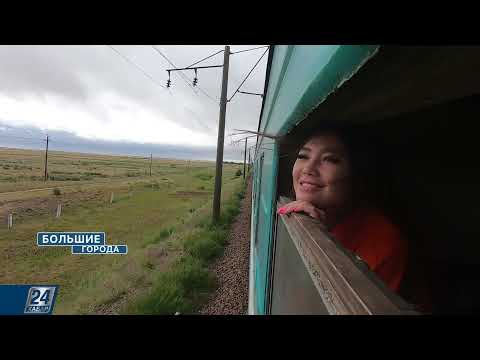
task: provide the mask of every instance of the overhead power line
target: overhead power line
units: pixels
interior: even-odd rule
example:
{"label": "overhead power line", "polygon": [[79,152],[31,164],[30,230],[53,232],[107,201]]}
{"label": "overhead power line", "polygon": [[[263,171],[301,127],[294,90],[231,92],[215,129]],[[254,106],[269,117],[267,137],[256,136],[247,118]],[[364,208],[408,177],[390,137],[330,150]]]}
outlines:
{"label": "overhead power line", "polygon": [[217,52],[202,59],[194,63],[187,67],[188,68],[189,68],[205,60],[207,60],[207,59],[212,57],[222,52],[224,52],[224,50],[221,50]]}
{"label": "overhead power line", "polygon": [[[161,56],[172,66],[175,68],[177,68],[160,50],[153,45],[150,46]],[[179,73],[180,77],[184,80],[187,85],[193,89],[193,87],[190,83],[188,77],[181,71],[179,71]],[[195,92],[195,89],[194,90]]]}
{"label": "overhead power line", "polygon": [[255,64],[247,75],[238,87],[234,93],[230,98],[228,101],[229,102],[230,102],[239,90],[244,83],[245,82],[256,67],[264,56],[268,51],[269,50],[268,47],[259,59]]}
{"label": "overhead power line", "polygon": [[126,61],[137,68],[140,71],[153,82],[158,86],[159,86],[162,88],[166,89],[166,87],[157,82],[155,79],[139,66],[134,62],[132,60],[125,56],[112,46],[110,45],[106,45],[110,48],[117,54],[121,57]]}
{"label": "overhead power line", "polygon": [[240,91],[239,89],[238,93],[253,95],[255,95],[263,97],[264,95],[265,94],[256,93],[248,92]]}
{"label": "overhead power line", "polygon": [[[153,45],[151,45],[153,49],[157,51],[157,53],[161,55],[169,64],[175,68],[177,68],[169,58]],[[197,96],[198,96],[198,94],[195,90],[193,86],[188,82],[189,78],[185,75],[184,75],[182,71],[179,71],[179,72],[181,76],[182,80],[184,80],[188,87],[192,88],[192,89]],[[197,118],[197,121],[201,123],[205,127],[209,128],[209,126],[205,124],[201,120]],[[210,98],[213,101],[218,105],[218,104],[214,99]],[[191,110],[186,107],[185,108],[192,112]],[[170,93],[170,89],[168,89]],[[194,115],[196,117],[195,112]],[[208,94],[205,95],[208,96]]]}
{"label": "overhead power line", "polygon": [[235,52],[231,52],[230,54],[237,54],[239,53],[251,51],[263,48],[269,48],[269,46],[259,46],[261,47],[257,47],[249,49],[239,51]]}
{"label": "overhead power line", "polygon": [[[168,63],[176,69],[178,69],[178,67],[174,65],[172,61],[169,60],[167,56],[163,54],[160,50],[153,45],[152,44],[152,48],[157,51],[157,53],[161,55]],[[198,85],[196,85],[197,87],[200,91],[217,105],[218,105],[218,100],[209,95],[209,94]],[[187,84],[187,85],[193,89],[196,95],[195,89],[194,89],[190,82],[191,81],[183,72],[179,70],[179,72],[182,78]]]}

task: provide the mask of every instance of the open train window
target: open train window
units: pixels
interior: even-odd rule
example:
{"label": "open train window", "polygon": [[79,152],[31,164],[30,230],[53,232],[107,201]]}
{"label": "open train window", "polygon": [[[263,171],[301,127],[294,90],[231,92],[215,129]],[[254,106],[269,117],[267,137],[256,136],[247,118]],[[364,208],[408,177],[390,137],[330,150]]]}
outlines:
{"label": "open train window", "polygon": [[276,226],[274,263],[270,293],[270,313],[347,314],[377,313],[382,314],[426,313],[441,314],[480,312],[480,229],[477,224],[480,213],[480,169],[477,163],[477,120],[480,114],[480,76],[473,71],[480,60],[480,48],[386,48],[342,88],[279,141],[278,206],[292,199],[292,170],[299,144],[324,121],[335,121],[361,128],[378,141],[378,153],[383,160],[379,172],[384,192],[385,211],[402,232],[408,242],[408,266],[397,295],[392,292],[350,252],[344,248],[315,220],[304,215],[278,216]]}
{"label": "open train window", "polygon": [[[287,216],[278,216],[275,227],[275,239],[270,299],[270,314],[416,314],[416,307],[389,289],[358,255],[347,249],[327,231],[323,223],[304,214],[291,213]],[[283,155],[280,159],[279,188],[278,209],[295,199],[292,183],[292,168],[299,148],[298,144],[293,147],[284,142]],[[292,136],[287,140],[291,144]]]}

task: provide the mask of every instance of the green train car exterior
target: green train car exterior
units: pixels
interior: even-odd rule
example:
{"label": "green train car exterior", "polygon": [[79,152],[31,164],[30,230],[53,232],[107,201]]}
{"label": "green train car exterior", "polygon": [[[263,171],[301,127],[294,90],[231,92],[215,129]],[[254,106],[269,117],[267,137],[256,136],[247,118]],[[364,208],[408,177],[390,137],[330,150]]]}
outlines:
{"label": "green train car exterior", "polygon": [[[379,47],[371,45],[365,46],[327,45],[309,46],[287,45],[285,46],[271,46],[268,61],[264,95],[258,131],[276,136],[286,134],[299,123],[315,108],[321,105],[324,100],[355,75],[358,70],[375,55]],[[272,246],[277,195],[277,182],[279,155],[278,144],[272,138],[259,136],[253,164],[252,208],[249,292],[249,314],[266,314],[272,256]]]}
{"label": "green train car exterior", "polygon": [[[269,54],[262,107],[259,122],[253,169],[249,294],[249,314],[355,314],[480,313],[480,228],[477,223],[480,212],[480,169],[478,165],[478,118],[480,114],[480,46],[442,46],[336,45],[296,46],[272,46]],[[349,126],[359,125],[380,144],[376,151],[384,160],[376,165],[386,192],[385,210],[406,237],[409,249],[407,269],[398,294],[389,291],[373,272],[364,267],[360,259],[347,251],[329,234],[325,232],[308,216],[297,214],[292,216],[276,215],[276,208],[291,197],[291,169],[298,144],[325,120],[339,122]]]}

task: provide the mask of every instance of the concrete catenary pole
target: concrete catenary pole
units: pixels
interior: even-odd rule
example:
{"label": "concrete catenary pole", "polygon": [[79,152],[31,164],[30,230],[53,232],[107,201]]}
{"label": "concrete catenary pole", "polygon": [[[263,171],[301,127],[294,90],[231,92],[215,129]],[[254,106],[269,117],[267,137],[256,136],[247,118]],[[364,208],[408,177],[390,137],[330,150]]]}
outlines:
{"label": "concrete catenary pole", "polygon": [[247,138],[245,138],[245,143],[244,158],[244,162],[243,177],[245,180],[246,174],[246,161],[247,145]]}
{"label": "concrete catenary pole", "polygon": [[214,222],[218,221],[220,213],[221,187],[222,175],[223,159],[224,141],[225,121],[227,100],[228,78],[229,65],[230,47],[225,45],[223,71],[220,106],[217,148],[216,163],[216,169],[215,184],[213,204],[213,220]]}

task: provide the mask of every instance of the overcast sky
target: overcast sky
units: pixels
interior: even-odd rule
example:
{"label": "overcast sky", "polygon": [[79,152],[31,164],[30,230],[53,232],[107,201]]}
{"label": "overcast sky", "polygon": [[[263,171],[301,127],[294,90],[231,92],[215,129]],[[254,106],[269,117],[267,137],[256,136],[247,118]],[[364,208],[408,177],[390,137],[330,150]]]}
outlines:
{"label": "overcast sky", "polygon": [[[0,46],[0,122],[7,126],[0,127],[0,134],[7,135],[8,127],[24,127],[47,132],[52,131],[72,133],[71,135],[91,140],[124,141],[139,143],[216,147],[222,72],[222,68],[198,69],[198,86],[216,101],[209,98],[199,89],[195,92],[177,72],[171,72],[172,85],[168,91],[165,87],[168,77],[166,69],[172,67],[152,46],[144,45],[127,46],[123,45],[113,45],[116,50],[139,66],[155,80],[149,78],[108,46],[77,45],[73,46]],[[261,97],[238,94],[227,104],[226,136],[236,128],[256,130],[261,107]],[[224,45],[205,46],[201,45],[154,45],[177,67],[185,67],[224,48]],[[231,55],[230,63],[228,95],[229,98],[266,49],[262,49]],[[243,91],[263,93],[268,52],[242,87]],[[223,52],[203,62],[198,66],[217,65],[223,64]],[[261,45],[234,46],[230,47],[233,52],[256,47]],[[193,79],[193,71],[183,72],[189,79]],[[228,137],[224,143],[228,148]]]}

